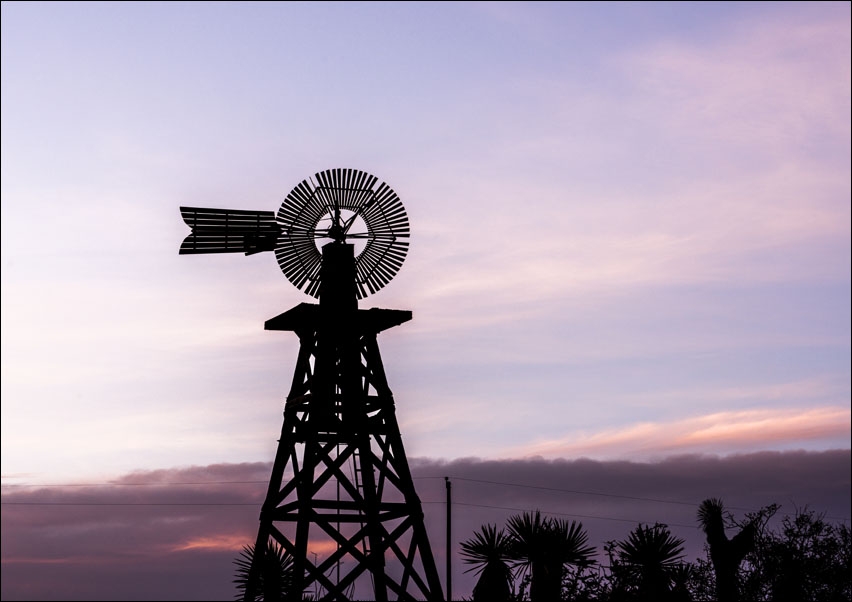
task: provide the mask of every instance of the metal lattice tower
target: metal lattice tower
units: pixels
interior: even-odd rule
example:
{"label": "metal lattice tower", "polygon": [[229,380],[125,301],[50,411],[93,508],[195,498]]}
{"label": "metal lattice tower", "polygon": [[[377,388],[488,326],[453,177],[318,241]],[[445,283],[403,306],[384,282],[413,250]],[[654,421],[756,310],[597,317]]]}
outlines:
{"label": "metal lattice tower", "polygon": [[382,288],[397,273],[407,253],[409,226],[404,207],[393,190],[370,174],[349,168],[318,172],[315,180],[304,180],[287,196],[278,213],[181,207],[182,216],[192,230],[181,245],[180,254],[274,251],[283,272],[296,287],[319,299],[319,304],[303,303],[265,323],[266,330],[294,331],[301,345],[291,387],[285,405],[281,435],[264,504],[244,599],[253,601],[259,592],[267,545],[272,540],[292,555],[295,564],[288,599],[301,600],[303,595],[316,593],[323,600],[347,600],[372,594],[375,600],[444,599],[423,519],[422,506],[414,488],[395,413],[395,403],[385,375],[376,335],[411,319],[411,311],[358,308],[358,300]]}

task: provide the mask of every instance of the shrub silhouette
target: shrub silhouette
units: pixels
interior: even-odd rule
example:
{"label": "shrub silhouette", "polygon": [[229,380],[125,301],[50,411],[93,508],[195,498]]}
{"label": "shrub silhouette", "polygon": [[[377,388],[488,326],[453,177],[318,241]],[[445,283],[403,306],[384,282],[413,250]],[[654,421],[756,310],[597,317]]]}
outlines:
{"label": "shrub silhouette", "polygon": [[[292,585],[293,569],[293,557],[277,543],[270,540],[263,554],[263,559],[253,597],[253,601],[275,602],[287,599]],[[247,589],[250,571],[255,552],[254,546],[244,546],[240,554],[233,562],[237,566],[235,582],[238,592],[236,600],[243,600]]]}

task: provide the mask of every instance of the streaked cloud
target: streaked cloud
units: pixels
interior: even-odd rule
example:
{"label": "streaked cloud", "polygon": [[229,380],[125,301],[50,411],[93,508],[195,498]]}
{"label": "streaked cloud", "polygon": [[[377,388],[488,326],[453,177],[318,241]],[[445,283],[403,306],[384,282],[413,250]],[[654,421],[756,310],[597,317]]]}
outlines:
{"label": "streaked cloud", "polygon": [[209,550],[240,551],[247,543],[245,533],[232,535],[220,534],[213,536],[192,538],[174,547],[174,551],[183,551],[201,549]]}
{"label": "streaked cloud", "polygon": [[511,449],[508,455],[522,454],[527,456],[564,457],[590,456],[616,458],[658,457],[672,453],[721,453],[761,449],[782,449],[806,444],[812,441],[837,441],[848,440],[851,434],[852,410],[847,406],[831,406],[815,408],[757,409],[720,412],[672,421],[644,422],[591,434],[573,433],[561,439],[536,442]]}

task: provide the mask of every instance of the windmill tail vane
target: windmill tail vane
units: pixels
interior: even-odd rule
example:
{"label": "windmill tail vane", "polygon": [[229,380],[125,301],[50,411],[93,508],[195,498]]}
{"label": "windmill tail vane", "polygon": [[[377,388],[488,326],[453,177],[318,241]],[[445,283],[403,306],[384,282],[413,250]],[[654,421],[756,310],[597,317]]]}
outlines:
{"label": "windmill tail vane", "polygon": [[249,255],[264,251],[273,251],[281,231],[272,211],[261,211],[181,207],[180,211],[184,221],[191,229],[191,233],[185,238],[179,250],[179,254],[242,253]]}

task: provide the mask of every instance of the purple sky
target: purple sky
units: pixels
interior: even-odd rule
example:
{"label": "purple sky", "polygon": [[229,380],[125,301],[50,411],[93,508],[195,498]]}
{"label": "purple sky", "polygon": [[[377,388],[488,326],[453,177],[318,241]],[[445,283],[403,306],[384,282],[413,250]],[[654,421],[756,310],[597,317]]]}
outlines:
{"label": "purple sky", "polygon": [[[409,309],[414,320],[379,337],[408,455],[426,462],[553,460],[639,461],[662,470],[670,456],[725,458],[756,452],[842,450],[847,464],[850,445],[850,265],[850,112],[850,5],[846,3],[398,3],[2,3],[2,273],[2,499],[35,485],[112,482],[136,471],[191,471],[203,466],[264,467],[272,459],[298,346],[293,334],[263,331],[263,321],[309,299],[290,285],[269,253],[252,256],[178,256],[177,249],[188,231],[177,210],[180,205],[275,211],[293,186],[320,170],[345,166],[373,173],[399,193],[412,223],[411,252],[396,279],[360,306]],[[7,527],[27,528],[3,505],[3,599],[10,575],[65,565],[25,554]],[[745,507],[790,499],[828,509],[838,493],[808,500],[793,481]],[[79,541],[79,561],[122,549],[118,529],[91,552]],[[243,537],[254,528],[256,511],[247,505],[235,519],[233,534]],[[128,517],[109,506],[100,513],[122,526]],[[74,516],[64,510],[51,516],[73,532]],[[683,492],[690,503],[721,492],[715,490]],[[594,486],[618,491],[619,480]],[[173,577],[198,581],[190,569]],[[90,533],[81,516],[77,533]]]}
{"label": "purple sky", "polygon": [[[246,463],[133,473],[119,477],[109,484],[52,488],[6,488],[2,515],[3,551],[2,599],[115,600],[229,599],[232,594],[233,560],[242,546],[253,539],[270,463]],[[684,539],[687,560],[703,557],[703,537],[694,520],[698,503],[707,497],[721,497],[737,518],[774,502],[782,505],[777,519],[809,504],[833,522],[849,518],[851,454],[846,450],[823,452],[765,452],[721,458],[682,456],[655,463],[583,460],[517,460],[485,461],[462,459],[447,463],[424,459],[412,459],[413,473],[426,514],[426,521],[442,580],[445,572],[445,476],[452,477],[454,550],[486,521],[503,526],[507,517],[527,509],[539,509],[548,514],[582,522],[599,554],[605,541],[624,539],[637,523],[667,522],[675,535]],[[456,555],[453,578],[455,595],[469,595],[474,581]],[[308,546],[321,557],[323,548]],[[54,505],[29,505],[35,501]]]}

